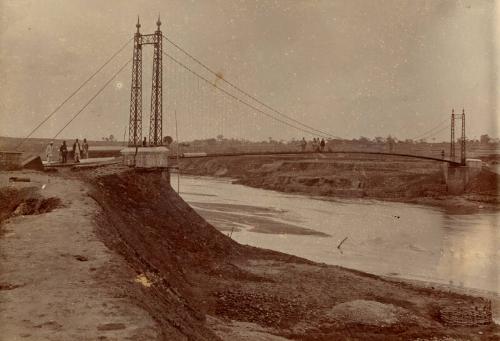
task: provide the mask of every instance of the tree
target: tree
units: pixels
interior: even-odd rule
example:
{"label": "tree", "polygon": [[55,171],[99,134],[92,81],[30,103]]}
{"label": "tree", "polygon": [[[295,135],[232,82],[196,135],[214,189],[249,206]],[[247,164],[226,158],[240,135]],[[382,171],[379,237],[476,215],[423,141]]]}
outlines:
{"label": "tree", "polygon": [[369,139],[366,137],[362,136],[359,138],[359,142],[366,144],[369,143]]}
{"label": "tree", "polygon": [[394,150],[394,146],[395,140],[391,135],[387,135],[389,136],[386,138],[386,142],[388,145],[390,153],[391,152],[395,151]]}
{"label": "tree", "polygon": [[486,144],[490,143],[491,138],[490,138],[488,134],[484,134],[480,136],[480,143],[482,144]]}
{"label": "tree", "polygon": [[171,143],[172,145],[173,140],[174,139],[170,136],[167,136],[163,137],[163,144],[167,145],[168,147]]}

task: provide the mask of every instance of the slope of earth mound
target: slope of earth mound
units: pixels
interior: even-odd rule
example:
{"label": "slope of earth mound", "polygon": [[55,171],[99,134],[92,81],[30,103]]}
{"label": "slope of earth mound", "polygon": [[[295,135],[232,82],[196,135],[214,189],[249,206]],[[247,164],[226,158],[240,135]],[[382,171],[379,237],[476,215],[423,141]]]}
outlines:
{"label": "slope of earth mound", "polygon": [[[326,266],[288,255],[238,244],[206,222],[173,191],[165,174],[157,172],[139,172],[115,166],[91,171],[82,171],[71,175],[84,178],[92,188],[91,195],[103,208],[97,218],[98,232],[108,247],[122,255],[138,275],[133,285],[124,284],[124,292],[150,313],[161,326],[164,340],[238,340],[293,339],[300,340],[365,339],[380,340],[443,337],[464,337],[472,335],[498,335],[498,327],[488,322],[488,302],[482,299],[390,281],[371,275],[334,266]],[[484,325],[464,324],[458,325],[446,324],[440,318],[440,311],[449,307],[479,307],[474,311],[485,312]],[[351,317],[361,310],[369,311],[359,321]],[[378,318],[387,313],[394,317],[387,323],[387,317]],[[469,317],[464,312],[463,320]]]}

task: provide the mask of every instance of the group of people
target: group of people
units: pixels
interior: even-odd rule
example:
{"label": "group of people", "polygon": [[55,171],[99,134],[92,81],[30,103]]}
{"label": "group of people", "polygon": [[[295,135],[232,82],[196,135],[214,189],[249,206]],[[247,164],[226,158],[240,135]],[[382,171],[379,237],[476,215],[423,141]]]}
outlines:
{"label": "group of people", "polygon": [[[79,160],[88,158],[89,152],[89,145],[85,137],[82,144],[79,140],[80,139],[76,139],[72,147],[72,152],[73,160],[76,164],[81,161]],[[68,157],[68,146],[64,140],[59,148],[59,161],[63,163],[67,163]],[[48,163],[54,162],[54,143],[51,141],[46,149],[46,159]]]}
{"label": "group of people", "polygon": [[[326,143],[323,137],[321,140],[318,138],[313,138],[312,142],[311,140],[312,150],[315,152],[323,152],[325,148],[326,144]],[[303,137],[300,144],[301,148],[301,151],[304,152],[306,151],[308,143],[305,139],[304,137]]]}

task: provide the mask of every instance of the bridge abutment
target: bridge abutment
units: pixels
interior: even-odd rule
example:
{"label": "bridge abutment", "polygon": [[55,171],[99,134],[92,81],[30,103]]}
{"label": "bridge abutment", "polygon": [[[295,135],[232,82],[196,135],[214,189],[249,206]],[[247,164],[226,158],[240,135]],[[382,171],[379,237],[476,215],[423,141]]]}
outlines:
{"label": "bridge abutment", "polygon": [[466,188],[470,181],[474,179],[480,172],[482,168],[482,161],[478,159],[467,159],[465,166],[460,165],[458,166],[451,165],[447,163],[443,164],[443,172],[447,186],[448,193],[456,195],[464,193]]}
{"label": "bridge abutment", "polygon": [[145,169],[167,169],[168,165],[168,154],[169,150],[164,146],[156,146],[154,147],[128,147],[121,150],[121,153],[123,157],[123,163],[128,166]]}

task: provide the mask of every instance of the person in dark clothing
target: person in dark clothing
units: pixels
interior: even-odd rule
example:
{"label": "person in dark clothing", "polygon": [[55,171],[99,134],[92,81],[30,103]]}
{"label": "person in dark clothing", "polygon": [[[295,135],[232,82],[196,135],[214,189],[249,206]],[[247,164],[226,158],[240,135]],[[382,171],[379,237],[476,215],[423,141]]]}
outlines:
{"label": "person in dark clothing", "polygon": [[319,151],[319,147],[318,142],[316,138],[313,138],[312,142],[312,146],[313,152],[317,152]]}
{"label": "person in dark clothing", "polygon": [[147,141],[146,137],[144,137],[142,145],[143,147],[147,147]]}
{"label": "person in dark clothing", "polygon": [[303,138],[301,142],[300,141],[301,151],[304,152],[305,152],[307,145],[307,143],[304,137]]}
{"label": "person in dark clothing", "polygon": [[441,152],[441,158],[444,159],[445,157],[445,152],[443,149]]}
{"label": "person in dark clothing", "polygon": [[326,144],[324,138],[322,138],[320,144],[320,151],[323,152]]}
{"label": "person in dark clothing", "polygon": [[62,163],[67,163],[67,157],[68,151],[66,143],[66,141],[63,141],[62,146],[61,144],[60,149],[61,159]]}

